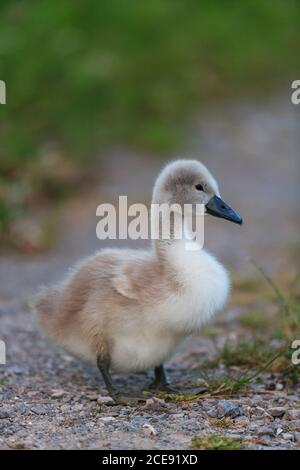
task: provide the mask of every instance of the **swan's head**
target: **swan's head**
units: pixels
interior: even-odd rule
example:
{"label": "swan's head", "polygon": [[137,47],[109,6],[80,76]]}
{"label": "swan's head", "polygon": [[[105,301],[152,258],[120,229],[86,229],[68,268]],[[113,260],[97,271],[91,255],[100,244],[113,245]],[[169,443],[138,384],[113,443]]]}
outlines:
{"label": "swan's head", "polygon": [[161,204],[168,203],[169,205],[178,204],[182,207],[186,204],[203,204],[205,207],[205,212],[211,215],[229,220],[235,223],[242,224],[242,218],[227,204],[221,199],[217,182],[205,165],[196,160],[177,160],[170,163],[162,170],[157,179],[154,187],[152,203]]}

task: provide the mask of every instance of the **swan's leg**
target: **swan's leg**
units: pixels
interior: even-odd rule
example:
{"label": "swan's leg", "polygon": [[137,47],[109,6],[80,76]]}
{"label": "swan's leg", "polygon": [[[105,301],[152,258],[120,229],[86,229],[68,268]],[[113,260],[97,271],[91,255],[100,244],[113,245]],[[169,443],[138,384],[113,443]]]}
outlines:
{"label": "swan's leg", "polygon": [[156,390],[161,391],[165,391],[171,393],[179,393],[169,385],[165,372],[165,370],[163,364],[154,369],[155,378],[153,382],[150,384],[150,388]]}
{"label": "swan's leg", "polygon": [[[155,379],[152,383],[151,383],[149,388],[153,390],[165,392],[172,394],[174,394],[183,393],[169,385],[165,372],[164,367],[162,364],[154,369]],[[208,390],[208,388],[206,387],[192,387],[194,388],[189,388],[184,391],[185,394],[185,392],[197,394],[201,394]]]}
{"label": "swan's leg", "polygon": [[97,357],[97,366],[102,376],[105,383],[107,390],[113,399],[115,392],[116,394],[116,390],[113,384],[111,376],[109,370],[110,362],[108,358],[109,357],[103,357],[99,355]]}
{"label": "swan's leg", "polygon": [[113,383],[109,370],[110,362],[107,356],[103,357],[99,354],[97,357],[97,366],[102,376],[109,394],[116,404],[120,404],[125,405],[135,404],[142,401],[146,401],[144,397],[134,397],[128,396],[116,389]]}

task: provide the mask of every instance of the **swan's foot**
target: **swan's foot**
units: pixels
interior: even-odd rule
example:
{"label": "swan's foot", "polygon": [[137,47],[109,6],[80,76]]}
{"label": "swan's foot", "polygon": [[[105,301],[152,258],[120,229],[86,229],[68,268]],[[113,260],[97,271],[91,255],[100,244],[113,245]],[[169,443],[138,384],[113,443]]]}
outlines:
{"label": "swan's foot", "polygon": [[180,393],[178,390],[167,383],[158,383],[155,381],[153,381],[149,386],[149,390],[156,392],[163,392],[172,394],[176,394]]}
{"label": "swan's foot", "polygon": [[155,380],[149,385],[149,389],[151,390],[164,392],[168,393],[177,394],[178,390],[175,389],[168,383],[163,365],[159,366],[154,369],[155,376]]}
{"label": "swan's foot", "polygon": [[141,396],[137,397],[124,394],[120,391],[116,389],[113,383],[109,370],[109,361],[107,357],[103,357],[98,354],[97,361],[97,365],[100,372],[104,380],[105,384],[110,396],[113,400],[114,404],[127,406],[128,405],[135,405],[146,401],[146,398]]}

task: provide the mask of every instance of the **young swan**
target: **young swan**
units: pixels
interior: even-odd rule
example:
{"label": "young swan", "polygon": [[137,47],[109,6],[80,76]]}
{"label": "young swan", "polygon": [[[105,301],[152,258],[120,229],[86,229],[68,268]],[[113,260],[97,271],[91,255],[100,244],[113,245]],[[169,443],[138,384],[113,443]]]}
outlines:
{"label": "young swan", "polygon": [[[229,293],[229,277],[223,266],[212,256],[203,249],[188,251],[183,240],[175,239],[171,224],[169,239],[158,238],[149,250],[107,249],[98,252],[76,266],[62,283],[43,290],[36,300],[35,307],[38,322],[53,340],[68,351],[84,360],[96,363],[102,375],[110,395],[116,402],[127,403],[128,399],[114,388],[109,369],[121,372],[138,371],[154,368],[155,376],[153,387],[166,389],[168,385],[165,374],[163,364],[171,355],[181,340],[200,330],[201,326],[223,307]],[[154,188],[152,202],[158,204],[204,204],[207,213],[241,224],[243,220],[220,198],[217,182],[202,163],[192,160],[178,160],[167,165],[159,175]]]}

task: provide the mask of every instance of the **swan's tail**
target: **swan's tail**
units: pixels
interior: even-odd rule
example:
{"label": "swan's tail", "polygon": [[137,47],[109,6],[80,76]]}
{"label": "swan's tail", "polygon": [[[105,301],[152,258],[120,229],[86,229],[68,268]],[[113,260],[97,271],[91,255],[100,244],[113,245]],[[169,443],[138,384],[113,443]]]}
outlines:
{"label": "swan's tail", "polygon": [[52,287],[46,287],[41,290],[34,299],[32,307],[36,320],[41,329],[48,334],[52,338],[56,336],[56,331],[55,325],[57,317],[56,313],[58,309],[59,301],[61,293],[60,293],[59,289]]}

